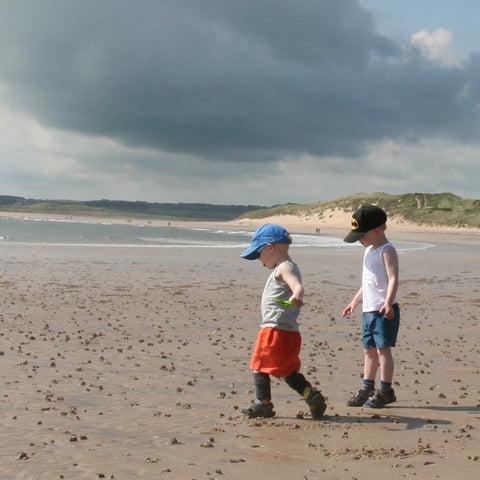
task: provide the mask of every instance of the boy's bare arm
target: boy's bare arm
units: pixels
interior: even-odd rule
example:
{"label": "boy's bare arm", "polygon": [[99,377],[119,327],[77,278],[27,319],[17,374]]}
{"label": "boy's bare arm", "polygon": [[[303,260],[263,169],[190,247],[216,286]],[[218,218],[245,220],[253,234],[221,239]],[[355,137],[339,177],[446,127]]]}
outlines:
{"label": "boy's bare arm", "polygon": [[398,290],[399,276],[399,265],[397,251],[392,247],[386,247],[383,253],[383,256],[388,279],[388,284],[386,297],[384,305],[380,310],[380,313],[384,314],[386,318],[390,319],[394,317],[394,314],[392,306]]}
{"label": "boy's bare arm", "polygon": [[355,295],[352,300],[345,308],[342,313],[342,317],[346,317],[346,316],[350,315],[361,302],[363,298],[363,289],[361,286],[360,288]]}
{"label": "boy's bare arm", "polygon": [[298,307],[303,306],[304,288],[301,279],[297,274],[295,269],[289,263],[285,262],[280,265],[280,266],[277,272],[277,278],[282,281],[286,283],[292,292],[292,294],[288,300],[293,303]]}

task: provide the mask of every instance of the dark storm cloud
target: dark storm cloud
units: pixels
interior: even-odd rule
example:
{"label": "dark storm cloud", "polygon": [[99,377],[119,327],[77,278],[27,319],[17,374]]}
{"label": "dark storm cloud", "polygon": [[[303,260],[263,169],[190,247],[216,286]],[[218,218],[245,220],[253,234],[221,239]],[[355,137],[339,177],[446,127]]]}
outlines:
{"label": "dark storm cloud", "polygon": [[467,139],[478,134],[479,58],[472,55],[462,68],[445,68],[425,60],[414,50],[377,34],[370,14],[352,0],[321,1],[317,0],[234,0],[68,1],[7,1],[0,4],[0,82],[11,106],[33,115],[42,124],[83,133],[111,137],[129,145],[189,154],[222,160],[267,160],[290,154],[354,156],[360,154],[365,142],[391,138],[408,138],[414,140],[423,136],[449,136]]}

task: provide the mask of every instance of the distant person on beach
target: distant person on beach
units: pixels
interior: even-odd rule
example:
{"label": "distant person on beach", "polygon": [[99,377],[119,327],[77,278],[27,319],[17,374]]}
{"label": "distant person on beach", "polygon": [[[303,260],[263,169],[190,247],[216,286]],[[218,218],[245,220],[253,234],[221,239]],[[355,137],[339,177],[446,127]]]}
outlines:
{"label": "distant person on beach", "polygon": [[[364,374],[361,389],[347,402],[348,406],[366,406],[374,408],[381,408],[396,401],[392,383],[394,364],[392,349],[396,343],[400,320],[400,311],[396,299],[399,280],[399,265],[397,253],[394,247],[387,239],[385,235],[387,216],[382,209],[374,205],[364,205],[354,212],[351,222],[351,231],[343,240],[348,243],[359,242],[366,248],[363,261],[362,285],[353,298],[343,311],[343,317],[350,315],[361,302],[364,316],[362,332],[364,351]],[[380,388],[375,391],[375,381],[378,368],[380,368]]]}
{"label": "distant person on beach", "polygon": [[313,419],[322,417],[327,407],[323,395],[310,384],[300,372],[301,362],[299,357],[301,346],[301,337],[297,321],[303,301],[304,289],[299,269],[289,256],[289,246],[292,242],[291,236],[282,226],[275,224],[265,224],[255,232],[250,245],[240,256],[251,261],[259,259],[265,267],[272,270],[264,289],[261,302],[262,320],[249,366],[253,371],[256,399],[252,405],[241,411],[250,418],[265,417],[273,417],[275,413],[272,401],[270,375],[279,378],[284,378],[287,384],[304,398],[309,407]]}

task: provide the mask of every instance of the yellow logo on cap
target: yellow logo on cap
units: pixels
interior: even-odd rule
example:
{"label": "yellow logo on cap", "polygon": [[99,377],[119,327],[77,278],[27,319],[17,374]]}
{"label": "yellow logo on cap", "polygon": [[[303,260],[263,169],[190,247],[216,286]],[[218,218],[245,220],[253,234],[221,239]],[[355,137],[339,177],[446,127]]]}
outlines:
{"label": "yellow logo on cap", "polygon": [[357,230],[359,227],[358,221],[354,218],[352,216],[351,223],[351,229],[353,230]]}

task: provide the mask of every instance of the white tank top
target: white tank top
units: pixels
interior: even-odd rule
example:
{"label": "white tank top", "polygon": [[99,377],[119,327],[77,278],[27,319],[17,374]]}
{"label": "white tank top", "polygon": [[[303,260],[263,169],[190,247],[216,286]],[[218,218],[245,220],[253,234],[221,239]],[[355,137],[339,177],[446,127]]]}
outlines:
{"label": "white tank top", "polygon": [[371,246],[367,247],[364,256],[362,278],[362,294],[363,312],[367,312],[378,311],[383,305],[386,298],[388,283],[388,278],[383,256],[383,252],[385,248],[393,245],[388,242],[373,250]]}

